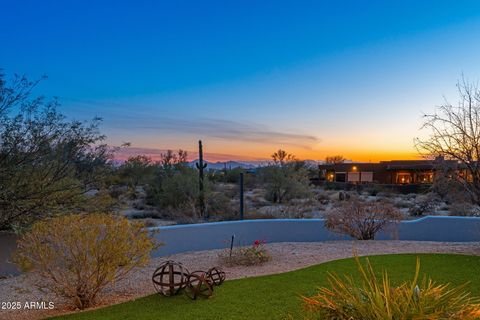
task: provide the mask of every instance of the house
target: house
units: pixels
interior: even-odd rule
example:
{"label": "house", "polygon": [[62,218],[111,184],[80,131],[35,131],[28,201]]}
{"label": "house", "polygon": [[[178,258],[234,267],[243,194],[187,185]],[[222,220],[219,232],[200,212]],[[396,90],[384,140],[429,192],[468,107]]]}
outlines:
{"label": "house", "polygon": [[447,168],[450,170],[458,170],[458,162],[453,160],[446,160],[441,157],[431,160],[403,160],[381,161],[378,163],[345,163],[325,164],[319,165],[319,175],[320,181],[352,183],[356,184],[363,183],[396,184],[428,184],[432,183],[436,172],[439,168]]}

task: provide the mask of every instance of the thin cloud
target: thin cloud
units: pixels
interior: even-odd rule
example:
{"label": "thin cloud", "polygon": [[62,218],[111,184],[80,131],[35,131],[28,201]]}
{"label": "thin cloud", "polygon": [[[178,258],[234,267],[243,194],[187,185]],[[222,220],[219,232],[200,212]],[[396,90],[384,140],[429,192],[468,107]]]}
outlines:
{"label": "thin cloud", "polygon": [[235,121],[222,119],[208,118],[198,118],[194,119],[173,117],[166,117],[159,115],[154,112],[150,113],[139,112],[142,108],[134,108],[119,104],[102,103],[91,101],[78,101],[74,100],[71,106],[79,111],[83,111],[86,106],[95,106],[100,112],[100,116],[105,116],[105,125],[116,129],[141,131],[145,131],[145,135],[148,135],[150,131],[192,135],[195,139],[201,137],[210,137],[229,141],[233,141],[257,143],[273,145],[280,145],[291,146],[306,149],[311,149],[321,141],[318,138],[309,134],[272,129],[268,126],[259,124],[252,121]]}
{"label": "thin cloud", "polygon": [[288,145],[310,150],[314,144],[319,143],[319,139],[312,135],[276,131],[257,124],[217,119],[201,119],[193,120],[166,118],[160,118],[153,121],[150,119],[144,119],[140,121],[136,121],[130,118],[130,124],[125,123],[121,124],[117,122],[116,126],[126,129],[143,130],[152,130],[162,132],[168,132],[182,134],[189,134],[204,137],[211,137],[231,141],[249,141],[247,142],[281,145]]}
{"label": "thin cloud", "polygon": [[[125,147],[127,148],[122,148],[116,152],[115,158],[119,160],[126,160],[130,157],[138,155],[145,155],[156,161],[160,160],[162,155],[166,153],[168,149],[162,149],[139,147]],[[211,161],[227,161],[231,160],[244,161],[264,161],[269,159],[237,155],[231,154],[213,153],[209,152],[205,152],[204,155],[205,159]],[[188,151],[187,149],[188,159],[190,161],[197,159],[197,151]]]}

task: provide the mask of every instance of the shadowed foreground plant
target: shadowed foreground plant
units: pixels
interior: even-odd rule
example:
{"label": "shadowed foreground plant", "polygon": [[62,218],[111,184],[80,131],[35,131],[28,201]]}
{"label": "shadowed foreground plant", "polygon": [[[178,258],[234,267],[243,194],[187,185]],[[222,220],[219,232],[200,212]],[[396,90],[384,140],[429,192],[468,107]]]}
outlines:
{"label": "shadowed foreground plant", "polygon": [[353,237],[359,240],[373,240],[376,234],[381,231],[396,224],[402,217],[400,211],[388,203],[380,202],[361,202],[355,199],[345,203],[326,212],[324,216],[325,220],[325,227],[335,232]]}
{"label": "shadowed foreground plant", "polygon": [[382,278],[378,279],[368,259],[365,268],[360,262],[358,256],[356,260],[361,278],[360,284],[355,283],[352,277],[348,276],[342,278],[333,274],[329,274],[330,288],[321,287],[315,296],[303,298],[309,319],[342,320],[382,320],[413,319],[418,320],[423,319],[427,320],[432,319],[480,319],[480,299],[472,298],[469,293],[465,291],[465,285],[451,288],[448,284],[438,284],[425,277],[419,285],[418,280],[420,268],[420,263],[418,259],[413,280],[396,287],[392,286],[386,271],[382,272]]}
{"label": "shadowed foreground plant", "polygon": [[60,296],[67,298],[79,309],[83,309],[93,305],[101,290],[111,283],[125,277],[133,268],[144,265],[148,262],[150,253],[154,246],[146,228],[141,224],[130,221],[125,218],[104,214],[90,214],[86,215],[73,215],[63,216],[35,223],[30,231],[19,240],[15,261],[24,271],[34,271],[40,275],[41,282],[37,283],[39,287],[48,289]]}

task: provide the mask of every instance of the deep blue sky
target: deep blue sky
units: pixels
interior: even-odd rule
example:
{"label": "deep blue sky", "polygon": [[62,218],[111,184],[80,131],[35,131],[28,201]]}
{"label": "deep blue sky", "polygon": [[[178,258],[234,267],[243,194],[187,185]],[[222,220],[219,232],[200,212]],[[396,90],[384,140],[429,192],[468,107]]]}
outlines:
{"label": "deep blue sky", "polygon": [[442,100],[443,94],[455,102],[455,84],[462,72],[473,81],[480,78],[480,1],[290,1],[10,1],[0,0],[0,66],[8,73],[24,73],[34,78],[46,73],[50,77],[38,89],[43,95],[60,97],[64,112],[72,117],[84,119],[98,115],[105,118],[104,130],[113,145],[128,140],[137,147],[193,149],[198,138],[208,141],[211,152],[264,158],[278,147],[289,149],[304,157],[321,158],[330,153],[342,153],[348,157],[363,160],[377,159],[381,156],[412,157],[412,139],[417,136],[421,112],[431,112]]}

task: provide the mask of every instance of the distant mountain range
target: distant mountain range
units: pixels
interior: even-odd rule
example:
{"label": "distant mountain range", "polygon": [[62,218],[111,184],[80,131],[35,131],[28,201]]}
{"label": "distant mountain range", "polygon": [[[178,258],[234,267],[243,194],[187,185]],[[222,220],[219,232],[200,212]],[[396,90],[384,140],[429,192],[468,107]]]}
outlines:
{"label": "distant mountain range", "polygon": [[[216,162],[212,162],[204,161],[204,163],[207,163],[207,169],[221,170],[226,168],[227,169],[241,168],[248,169],[252,169],[262,165],[258,163],[243,162],[231,161],[222,162],[220,161]],[[195,165],[198,161],[198,159],[191,161],[187,163],[191,167],[195,167]]]}
{"label": "distant mountain range", "polygon": [[[229,169],[239,168],[250,169],[266,166],[272,163],[272,161],[265,160],[249,161],[240,161],[230,160],[228,161],[219,161],[215,162],[203,161],[208,164],[207,169],[221,170],[226,168]],[[325,162],[322,160],[303,160],[307,167],[314,168],[318,166],[319,164],[323,164]],[[123,164],[125,160],[115,159],[113,162],[115,166],[119,166]],[[189,167],[195,167],[195,164],[199,161],[196,159],[187,163]],[[348,160],[344,162],[352,162]]]}
{"label": "distant mountain range", "polygon": [[[227,169],[242,168],[247,169],[251,169],[268,165],[273,162],[271,161],[228,161],[222,162],[223,161],[213,162],[203,161],[208,164],[207,169],[221,170],[227,168]],[[314,160],[304,160],[306,166],[314,168],[320,164],[324,163],[324,161],[318,160],[320,161]],[[195,167],[195,165],[198,161],[198,159],[191,161],[187,164],[191,167]]]}

